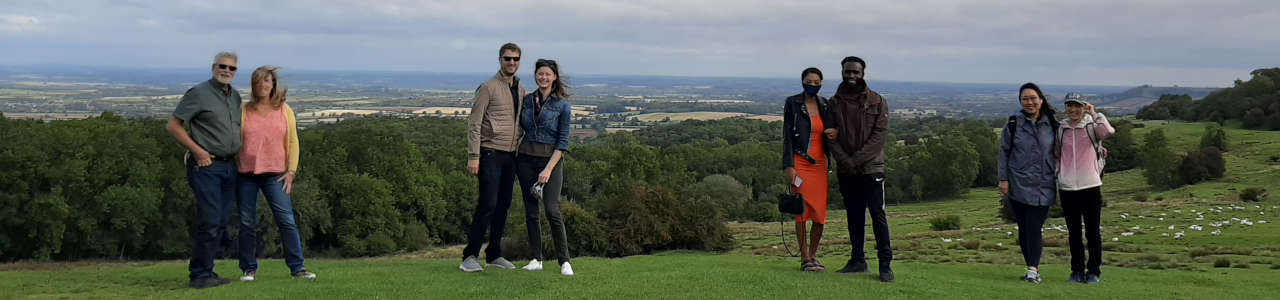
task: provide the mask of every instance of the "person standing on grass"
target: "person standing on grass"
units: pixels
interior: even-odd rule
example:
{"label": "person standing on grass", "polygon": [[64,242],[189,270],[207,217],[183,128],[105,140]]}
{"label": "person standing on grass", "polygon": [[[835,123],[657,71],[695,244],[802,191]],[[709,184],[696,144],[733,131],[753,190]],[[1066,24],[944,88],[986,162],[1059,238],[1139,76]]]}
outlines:
{"label": "person standing on grass", "polygon": [[[795,222],[798,243],[801,254],[801,270],[809,272],[826,270],[815,257],[825,227],[828,199],[828,162],[829,154],[824,148],[824,144],[836,135],[836,127],[829,110],[827,100],[817,95],[822,85],[823,75],[818,68],[808,68],[802,71],[802,93],[788,97],[784,102],[784,112],[782,164],[793,192],[803,196],[805,208],[804,214],[797,216]],[[807,233],[805,226],[807,222],[812,222],[812,228]]]}
{"label": "person standing on grass", "polygon": [[540,199],[547,215],[558,261],[562,275],[570,276],[574,274],[570,261],[566,232],[559,205],[559,197],[563,180],[563,159],[568,150],[572,112],[571,107],[567,101],[569,97],[565,78],[561,77],[559,66],[555,60],[538,59],[535,64],[535,81],[539,89],[523,97],[520,126],[523,133],[516,160],[516,172],[522,192],[529,246],[533,253],[533,258],[523,269],[530,271],[542,271],[543,248],[540,231],[539,212]]}
{"label": "person standing on grass", "polygon": [[[193,235],[194,243],[189,268],[190,287],[199,289],[220,286],[230,282],[214,272],[214,257],[219,248],[220,242],[226,238],[225,227],[230,210],[236,200],[237,167],[235,159],[241,148],[241,98],[239,92],[230,85],[236,74],[238,57],[233,52],[222,52],[215,55],[211,68],[212,78],[193,86],[184,94],[167,123],[166,129],[187,151],[184,157],[187,181],[194,195],[195,201],[196,228]],[[189,124],[190,133],[186,128]]]}
{"label": "person standing on grass", "polygon": [[299,148],[295,115],[286,102],[287,90],[279,81],[278,67],[264,66],[256,69],[251,76],[251,100],[242,107],[242,148],[237,162],[238,172],[238,205],[240,218],[239,243],[240,268],[243,272],[240,281],[255,281],[258,265],[256,257],[257,240],[256,233],[258,198],[260,190],[269,203],[279,230],[285,254],[285,261],[293,278],[315,279],[317,275],[305,269],[302,248],[292,202],[290,195],[298,166]]}
{"label": "person standing on grass", "polygon": [[999,190],[1006,198],[1015,216],[1019,233],[1018,241],[1027,268],[1022,280],[1034,283],[1042,282],[1038,268],[1043,248],[1042,229],[1057,195],[1057,174],[1058,162],[1054,156],[1058,123],[1054,116],[1055,112],[1044,96],[1042,90],[1035,83],[1026,83],[1018,90],[1022,110],[1010,116],[1001,134],[1001,153],[998,157]]}
{"label": "person standing on grass", "polygon": [[[1116,132],[1103,114],[1096,112],[1093,105],[1084,101],[1084,97],[1077,93],[1070,93],[1066,95],[1065,103],[1068,119],[1062,121],[1057,134],[1059,145],[1056,149],[1059,157],[1058,187],[1065,220],[1069,233],[1072,272],[1067,282],[1096,284],[1100,282],[1100,266],[1102,262],[1102,239],[1100,233],[1100,223],[1102,204],[1102,196],[1101,192],[1103,164],[1106,152],[1102,145],[1103,140]],[[1086,267],[1085,245],[1082,240],[1082,220],[1084,236],[1087,240],[1088,252]]]}
{"label": "person standing on grass", "polygon": [[516,75],[521,60],[521,50],[514,42],[500,46],[498,61],[501,68],[492,78],[478,87],[468,121],[468,159],[467,168],[470,174],[478,176],[479,198],[468,234],[468,243],[463,252],[463,261],[459,269],[465,272],[475,272],[484,271],[478,260],[481,246],[486,242],[486,231],[488,231],[488,245],[485,249],[488,266],[504,269],[515,269],[515,265],[502,257],[501,243],[511,202],[515,177],[515,158],[520,139],[519,122],[520,100],[525,91]]}
{"label": "person standing on grass", "polygon": [[839,185],[848,217],[852,248],[851,258],[839,273],[852,274],[868,272],[864,251],[866,211],[871,217],[879,264],[879,279],[884,282],[893,282],[894,274],[890,267],[892,256],[889,227],[884,199],[885,161],[884,147],[889,124],[887,103],[879,94],[871,90],[865,80],[866,62],[854,55],[842,59],[842,81],[832,99],[831,109],[834,121],[840,125],[836,139],[828,141],[827,149],[837,164]]}

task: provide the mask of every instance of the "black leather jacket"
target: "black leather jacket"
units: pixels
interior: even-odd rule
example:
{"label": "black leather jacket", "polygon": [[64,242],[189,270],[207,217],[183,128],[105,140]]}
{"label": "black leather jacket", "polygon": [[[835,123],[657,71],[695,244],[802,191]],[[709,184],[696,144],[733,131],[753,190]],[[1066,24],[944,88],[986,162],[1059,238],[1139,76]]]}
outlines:
{"label": "black leather jacket", "polygon": [[[811,157],[808,153],[811,140],[811,125],[810,118],[803,93],[787,97],[784,106],[784,112],[782,165],[784,169],[795,165],[795,153],[811,161],[809,163],[816,163],[816,159],[826,159],[831,156],[819,158]],[[821,119],[824,124],[825,128],[839,128],[829,110],[827,100],[817,95],[817,101]],[[829,139],[823,134],[822,139],[824,143]]]}

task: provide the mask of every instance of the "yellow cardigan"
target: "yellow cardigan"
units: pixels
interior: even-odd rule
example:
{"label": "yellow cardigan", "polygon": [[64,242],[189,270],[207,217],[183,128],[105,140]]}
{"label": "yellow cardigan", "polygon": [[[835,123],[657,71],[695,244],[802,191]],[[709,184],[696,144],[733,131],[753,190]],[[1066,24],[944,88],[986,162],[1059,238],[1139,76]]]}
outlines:
{"label": "yellow cardigan", "polygon": [[[299,143],[297,135],[297,128],[295,114],[286,102],[281,106],[284,110],[284,115],[286,120],[287,138],[285,145],[285,150],[287,157],[288,172],[296,172],[299,164]],[[243,112],[247,111],[247,103],[242,105],[241,123],[243,127],[246,116]]]}

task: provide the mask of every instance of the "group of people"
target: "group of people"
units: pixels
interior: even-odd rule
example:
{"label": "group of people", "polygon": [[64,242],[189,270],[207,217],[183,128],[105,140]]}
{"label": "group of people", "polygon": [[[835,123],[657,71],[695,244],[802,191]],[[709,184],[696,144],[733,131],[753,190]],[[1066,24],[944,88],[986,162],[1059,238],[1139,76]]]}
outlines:
{"label": "group of people", "polygon": [[[239,242],[241,281],[254,281],[257,275],[257,199],[261,192],[268,202],[280,231],[286,264],[294,278],[315,279],[316,275],[306,269],[290,195],[298,166],[299,147],[294,113],[286,102],[287,90],[274,66],[261,66],[252,73],[250,101],[242,103],[239,92],[230,85],[236,74],[238,57],[232,52],[217,53],[211,68],[213,78],[187,90],[171,117],[166,128],[187,151],[184,162],[198,217],[189,277],[192,288],[206,288],[230,283],[214,273],[213,257],[227,237],[226,228],[233,204],[239,209]],[[564,157],[569,148],[571,110],[567,83],[556,60],[538,59],[534,65],[536,90],[527,94],[516,74],[520,66],[522,50],[512,42],[499,47],[499,72],[477,88],[468,123],[468,172],[478,177],[479,196],[459,270],[477,273],[487,267],[515,270],[516,266],[502,256],[502,241],[517,179],[522,193],[531,259],[522,269],[535,272],[543,269],[540,214],[545,211],[562,275],[573,276],[564,222],[559,207]],[[803,92],[785,99],[782,164],[793,192],[802,196],[805,210],[795,219],[802,271],[814,272],[826,270],[816,257],[826,223],[829,169],[835,170],[849,222],[851,257],[839,273],[852,274],[869,272],[864,250],[866,215],[871,215],[880,281],[893,282],[891,242],[884,198],[885,146],[889,120],[887,102],[865,82],[867,62],[853,55],[841,60],[841,80],[832,99],[819,96],[824,74],[815,67],[801,72]],[[1001,135],[999,166],[1000,191],[1007,199],[1018,222],[1019,242],[1027,267],[1023,280],[1040,283],[1039,264],[1043,244],[1041,230],[1051,207],[1061,197],[1070,239],[1072,270],[1070,282],[1096,283],[1100,280],[1101,248],[1100,225],[1102,170],[1106,152],[1100,142],[1114,132],[1107,119],[1076,93],[1066,95],[1067,118],[1059,121],[1038,85],[1026,83],[1019,91],[1022,110],[1011,116]],[[479,261],[480,249],[487,242],[484,267]],[[1088,240],[1087,264],[1081,232]]]}
{"label": "group of people", "polygon": [[[559,197],[563,181],[563,159],[569,148],[572,115],[567,84],[556,60],[540,59],[535,62],[534,78],[538,89],[527,94],[516,74],[520,66],[522,51],[514,42],[500,46],[498,60],[500,68],[497,74],[477,88],[468,121],[468,172],[478,177],[479,198],[468,233],[468,242],[463,251],[463,260],[459,268],[462,272],[481,272],[485,266],[513,270],[516,266],[502,256],[502,240],[513,196],[513,184],[517,179],[521,188],[529,246],[533,258],[522,269],[529,271],[541,271],[543,258],[539,206],[544,209],[548,220],[561,275],[572,276],[574,272],[571,266],[566,231],[559,206]],[[479,254],[486,241],[484,267],[479,260]]]}
{"label": "group of people", "polygon": [[[1001,152],[998,158],[999,189],[1013,211],[1018,228],[1018,240],[1027,268],[1022,280],[1039,284],[1042,279],[1039,268],[1043,246],[1042,229],[1052,206],[1061,199],[1061,205],[1068,230],[1071,258],[1071,272],[1068,282],[1096,284],[1100,282],[1102,255],[1100,224],[1102,201],[1101,188],[1106,151],[1101,142],[1115,132],[1104,115],[1100,113],[1078,93],[1068,93],[1064,100],[1068,117],[1059,121],[1040,87],[1033,83],[1025,83],[1019,90],[1021,111],[1010,116],[1001,134]],[[1088,241],[1086,257],[1084,240]]]}
{"label": "group of people", "polygon": [[[885,162],[884,147],[888,130],[888,107],[884,99],[869,87],[865,79],[867,63],[859,57],[851,56],[842,60],[841,82],[830,101],[818,95],[823,81],[822,72],[816,68],[806,68],[801,75],[803,92],[785,100],[783,132],[783,166],[793,192],[802,196],[804,204],[804,213],[796,217],[796,229],[801,258],[801,271],[821,271],[825,269],[816,256],[825,226],[828,195],[828,170],[834,165],[849,222],[848,228],[852,245],[851,258],[838,273],[853,274],[869,272],[864,250],[866,214],[870,213],[877,252],[879,280],[892,283],[895,275],[891,268],[892,254],[889,229],[884,200]],[[805,225],[812,222],[807,231]]]}
{"label": "group of people", "polygon": [[189,89],[182,97],[167,124],[167,131],[187,150],[183,160],[188,184],[194,195],[197,219],[192,256],[189,266],[190,287],[205,288],[223,285],[230,282],[214,272],[214,258],[223,242],[229,240],[226,228],[233,205],[239,209],[240,220],[238,238],[239,266],[242,272],[241,281],[255,281],[259,267],[256,258],[257,242],[256,231],[259,193],[264,195],[273,213],[282,241],[286,264],[293,278],[315,279],[316,275],[305,268],[300,238],[290,195],[298,166],[299,146],[295,116],[286,101],[287,90],[280,80],[277,66],[261,66],[251,74],[250,101],[243,103],[240,94],[231,84],[238,70],[236,53],[223,52],[216,55],[211,67],[212,78]]}
{"label": "group of people", "polygon": [[[802,93],[786,98],[784,111],[782,165],[793,192],[803,199],[804,211],[795,221],[802,271],[813,272],[826,270],[816,257],[826,222],[829,171],[834,168],[846,210],[852,248],[851,257],[839,274],[868,272],[864,251],[866,214],[870,213],[879,264],[879,280],[893,282],[894,274],[890,267],[892,252],[884,200],[884,146],[888,125],[888,109],[884,99],[868,87],[865,79],[867,62],[851,55],[842,60],[842,80],[832,98],[826,99],[818,95],[824,77],[818,68],[807,68],[801,72]],[[998,159],[999,190],[1013,210],[1019,232],[1018,240],[1027,268],[1022,280],[1040,283],[1039,264],[1043,246],[1042,229],[1050,210],[1060,197],[1069,237],[1072,270],[1068,282],[1100,283],[1101,247],[1100,222],[1102,202],[1101,190],[1103,169],[1107,152],[1101,142],[1115,132],[1104,115],[1100,113],[1078,93],[1068,93],[1064,99],[1068,117],[1059,121],[1038,85],[1028,82],[1019,89],[1019,99],[1022,109],[1010,117],[1001,134],[1001,152]]]}

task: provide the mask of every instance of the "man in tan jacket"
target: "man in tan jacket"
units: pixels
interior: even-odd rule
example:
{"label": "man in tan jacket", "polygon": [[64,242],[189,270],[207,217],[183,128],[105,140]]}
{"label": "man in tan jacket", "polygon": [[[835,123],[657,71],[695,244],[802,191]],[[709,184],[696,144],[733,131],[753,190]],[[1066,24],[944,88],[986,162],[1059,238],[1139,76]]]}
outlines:
{"label": "man in tan jacket", "polygon": [[481,246],[486,240],[486,229],[489,233],[485,256],[488,266],[515,270],[514,264],[502,257],[501,242],[513,196],[513,188],[515,176],[515,155],[520,139],[519,123],[520,100],[525,93],[516,74],[520,64],[521,50],[516,44],[508,43],[500,47],[499,56],[500,70],[495,76],[477,88],[473,105],[468,122],[468,172],[478,177],[479,197],[468,236],[468,243],[463,252],[464,259],[459,268],[466,273],[484,271],[477,259]]}

